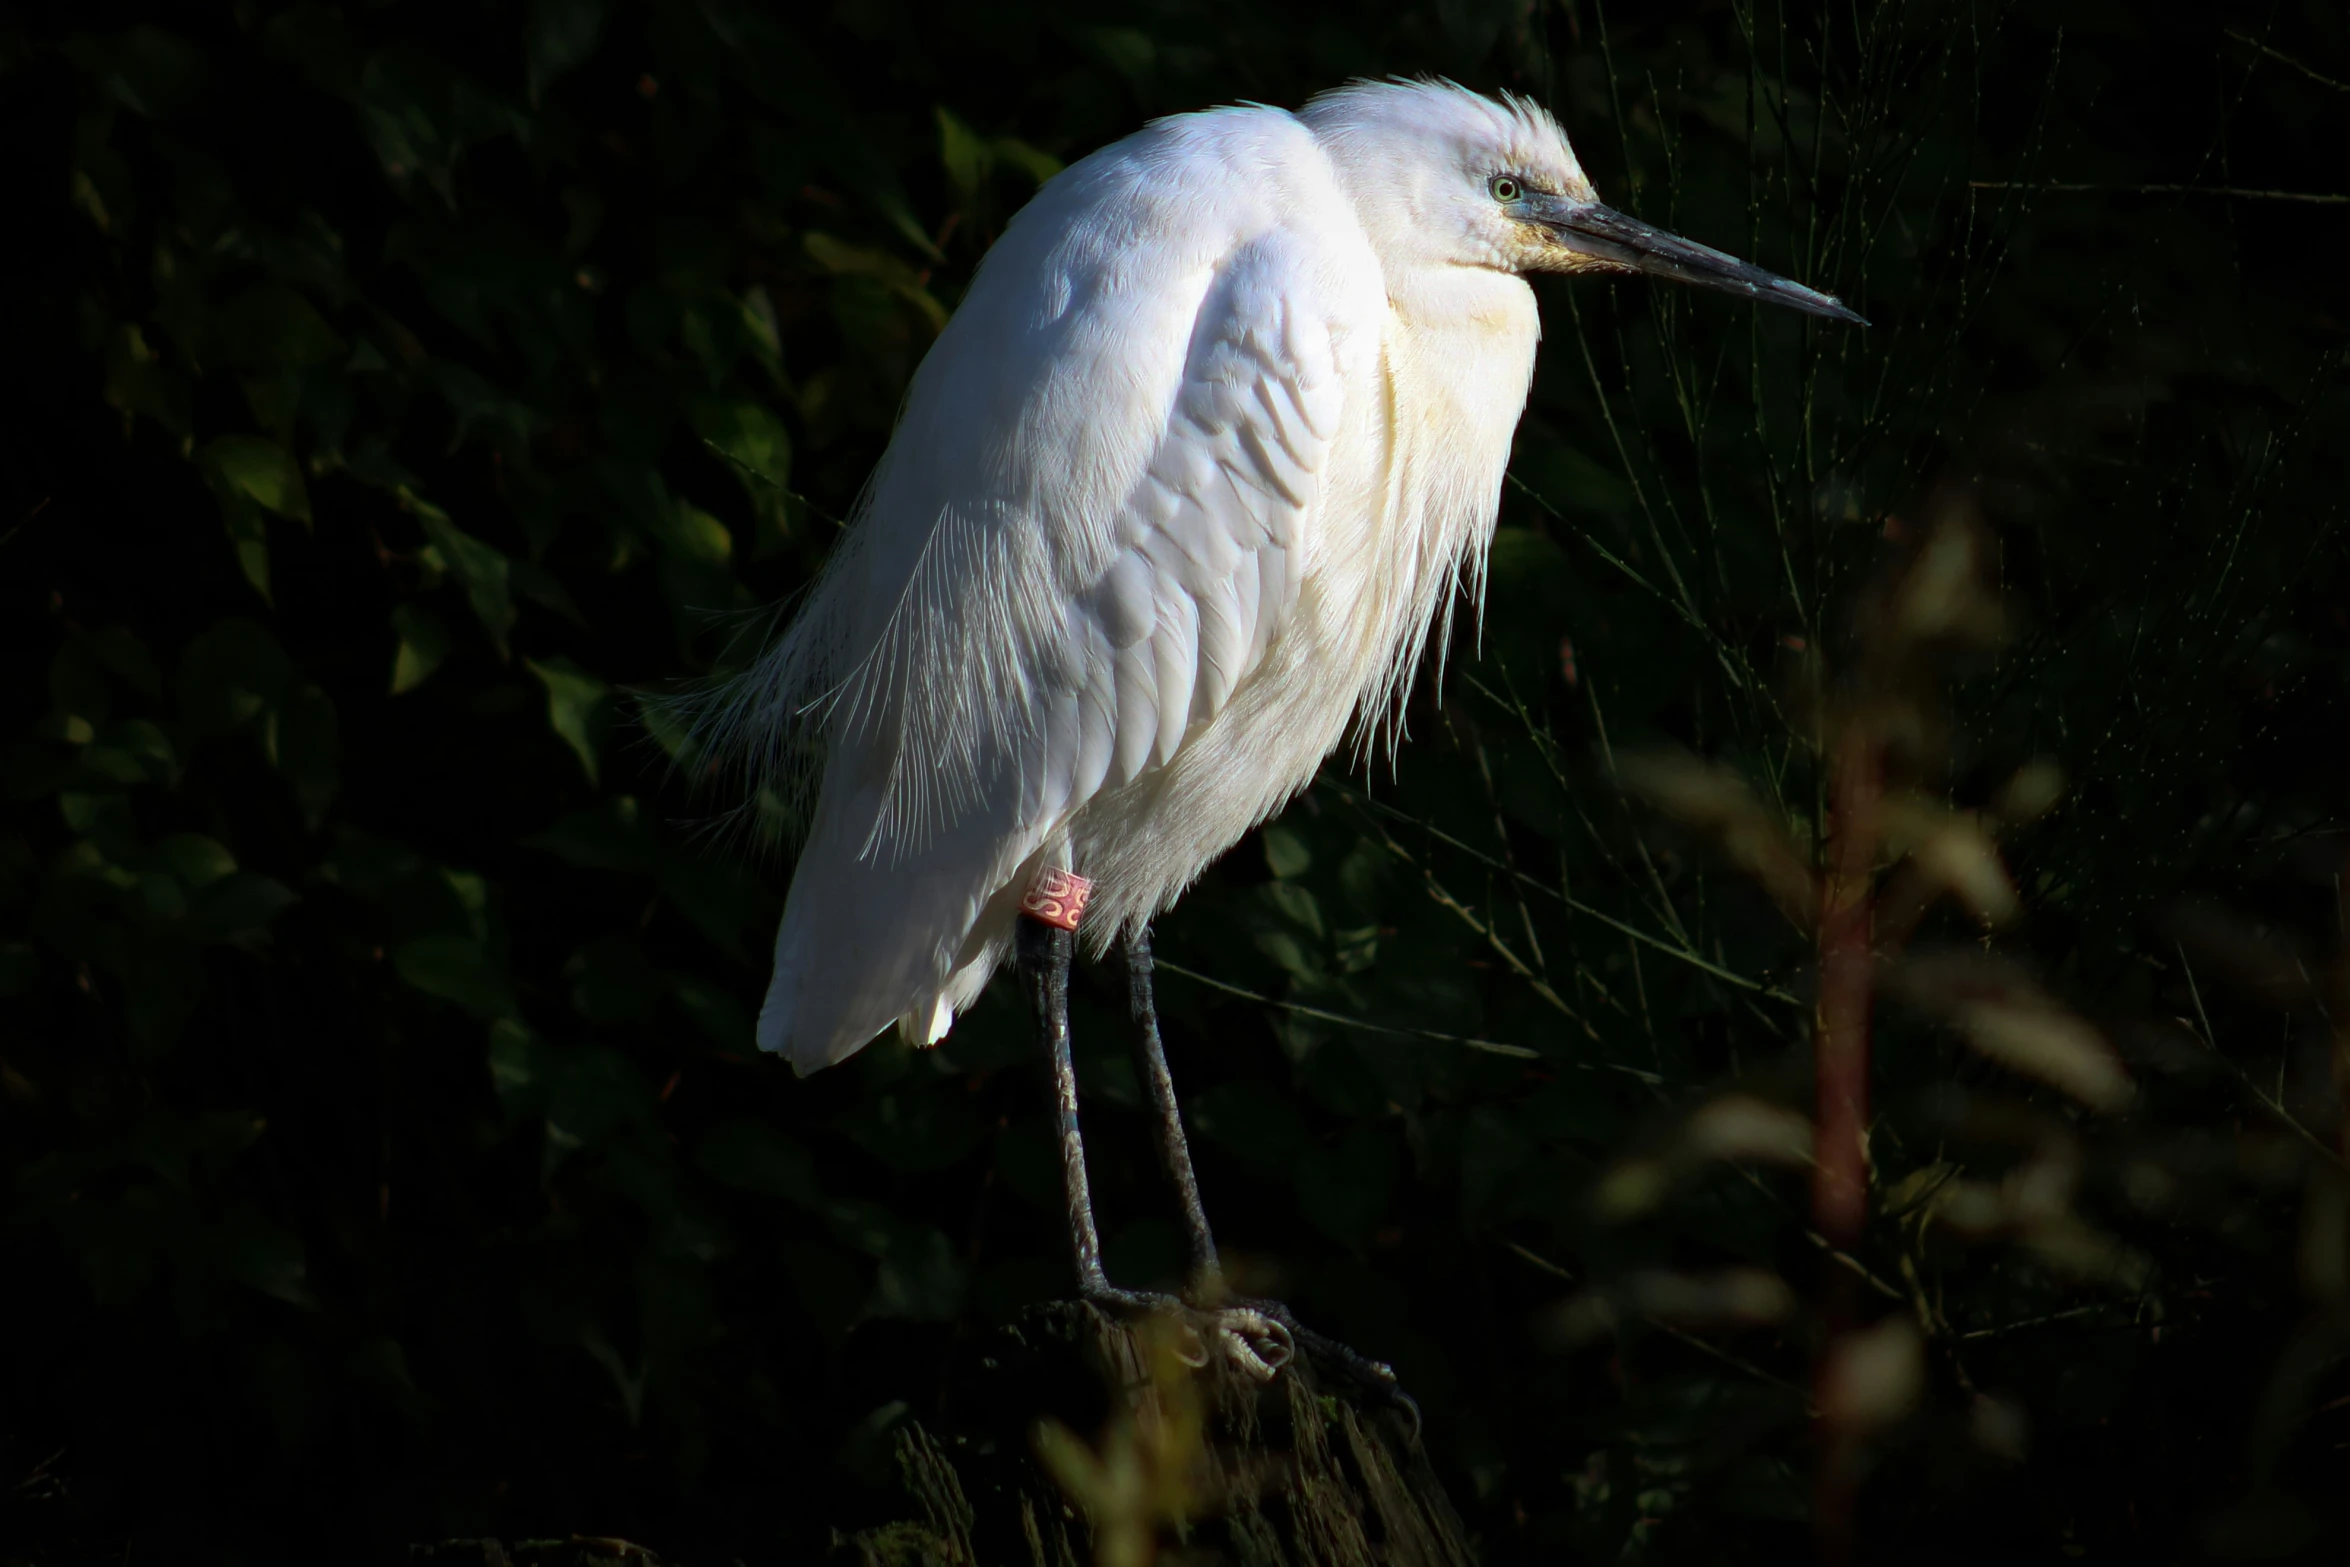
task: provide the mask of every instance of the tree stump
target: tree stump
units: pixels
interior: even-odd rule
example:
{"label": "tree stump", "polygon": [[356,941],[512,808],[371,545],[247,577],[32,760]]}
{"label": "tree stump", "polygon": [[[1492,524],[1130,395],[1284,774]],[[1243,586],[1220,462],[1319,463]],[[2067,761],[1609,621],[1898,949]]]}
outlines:
{"label": "tree stump", "polygon": [[437,1567],[664,1567],[661,1558],[645,1548],[628,1541],[608,1537],[572,1536],[563,1539],[502,1541],[486,1538],[411,1545],[409,1562]]}
{"label": "tree stump", "polygon": [[910,1518],[836,1539],[833,1561],[848,1567],[1142,1567],[1473,1567],[1459,1519],[1414,1438],[1409,1416],[1304,1348],[1271,1384],[1256,1382],[1220,1355],[1195,1368],[1178,1357],[1199,1348],[1159,1323],[1121,1321],[1085,1303],[1037,1306],[978,1342],[951,1373],[945,1412],[934,1428],[911,1422],[897,1434],[897,1460]]}

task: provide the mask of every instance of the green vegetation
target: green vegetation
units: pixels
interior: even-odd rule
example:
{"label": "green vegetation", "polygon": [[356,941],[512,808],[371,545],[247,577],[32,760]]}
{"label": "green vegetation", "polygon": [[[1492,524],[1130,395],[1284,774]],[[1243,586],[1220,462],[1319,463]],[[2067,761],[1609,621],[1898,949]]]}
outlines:
{"label": "green vegetation", "polygon": [[[1617,205],[1840,294],[1876,322],[1861,333],[1632,282],[1544,285],[1548,341],[1493,556],[1486,624],[1417,695],[1399,762],[1341,766],[1216,870],[1159,932],[1162,1005],[1219,1233],[1243,1282],[1399,1368],[1486,1562],[1776,1560],[1852,1530],[1862,1559],[2334,1560],[2350,1513],[2350,835],[2350,403],[2341,257],[2350,251],[2350,25],[2339,6],[1871,3],[1849,8],[1184,0],[1065,6],[509,0],[463,9],[246,0],[212,7],[28,6],[0,18],[8,255],[0,476],[0,1560],[398,1554],[406,1540],[614,1533],[691,1560],[799,1561],[889,1515],[889,1443],[973,1325],[1063,1288],[1053,1149],[1016,999],[1001,986],[934,1055],[885,1044],[803,1083],[749,1045],[786,870],[637,701],[745,657],[850,514],[908,375],[1001,223],[1055,168],[1154,115],[1245,96],[1286,104],[1353,74],[1431,70],[1548,101]],[[1880,959],[1838,948],[1872,1015],[1868,1206],[1843,1231],[1809,1189],[1817,963],[1856,887],[1875,901]],[[1076,1022],[1113,1273],[1171,1277],[1178,1263],[1104,977],[1081,979]],[[1881,835],[1839,837],[1840,757],[1866,753]]]}

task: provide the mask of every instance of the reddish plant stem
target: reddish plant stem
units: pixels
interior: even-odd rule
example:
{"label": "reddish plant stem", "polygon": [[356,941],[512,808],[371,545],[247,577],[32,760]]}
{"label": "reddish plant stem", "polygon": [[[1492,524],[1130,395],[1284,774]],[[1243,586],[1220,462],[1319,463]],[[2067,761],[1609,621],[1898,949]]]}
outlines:
{"label": "reddish plant stem", "polygon": [[[2343,1166],[2350,1169],[2350,861],[2336,875],[2336,908],[2338,953],[2324,973],[2322,995],[2331,1030],[2330,1066],[2339,1110],[2337,1122],[2337,1152]],[[2319,1168],[2314,1179],[2332,1184],[2332,1200],[2324,1205],[2324,1221],[2335,1226],[2335,1233],[2315,1246],[2305,1241],[2305,1259],[2342,1258],[2350,1249],[2350,1235],[2343,1232],[2345,1210],[2350,1208],[2350,1193],[2343,1192],[2344,1173]],[[2338,1259],[2331,1267],[2304,1265],[2306,1286],[2326,1313],[2350,1321],[2350,1281]],[[2312,1189],[2311,1204],[2322,1200],[2319,1191]],[[2338,1334],[2342,1323],[2338,1320],[2330,1329]]]}
{"label": "reddish plant stem", "polygon": [[2332,1068],[2340,1112],[2337,1123],[2338,1148],[2345,1165],[2350,1165],[2350,857],[2336,877],[2336,901],[2337,937],[2341,947],[2331,968],[2328,1000],[2333,1028]]}
{"label": "reddish plant stem", "polygon": [[1822,879],[1818,937],[1819,982],[1815,1018],[1817,1150],[1813,1186],[1814,1225],[1832,1245],[1847,1249],[1859,1240],[1867,1214],[1868,1037],[1873,977],[1871,879],[1875,857],[1881,787],[1873,737],[1858,719],[1848,725],[1834,757],[1827,869]]}
{"label": "reddish plant stem", "polygon": [[[1870,1018],[1873,980],[1874,875],[1882,788],[1876,738],[1863,713],[1847,721],[1831,759],[1830,816],[1817,931],[1819,981],[1815,1015],[1815,1158],[1812,1196],[1814,1228],[1836,1251],[1849,1252],[1861,1238],[1867,1215],[1869,1176],[1867,1147]],[[1815,1401],[1821,1420],[1821,1448],[1814,1495],[1814,1528],[1820,1559],[1828,1567],[1840,1567],[1852,1558],[1859,1433],[1851,1429],[1832,1387],[1832,1367],[1852,1323],[1851,1279],[1833,1257],[1824,1259],[1821,1295],[1822,1341],[1815,1373]]]}

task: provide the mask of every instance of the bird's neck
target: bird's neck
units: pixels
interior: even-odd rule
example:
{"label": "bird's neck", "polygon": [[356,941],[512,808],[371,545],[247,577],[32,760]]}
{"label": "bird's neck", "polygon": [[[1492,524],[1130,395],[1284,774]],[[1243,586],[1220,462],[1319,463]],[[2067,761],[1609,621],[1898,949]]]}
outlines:
{"label": "bird's neck", "polygon": [[1541,333],[1531,288],[1516,274],[1475,266],[1433,265],[1388,270],[1387,279],[1389,304],[1405,336],[1439,356],[1465,347],[1476,353],[1496,348],[1530,354]]}

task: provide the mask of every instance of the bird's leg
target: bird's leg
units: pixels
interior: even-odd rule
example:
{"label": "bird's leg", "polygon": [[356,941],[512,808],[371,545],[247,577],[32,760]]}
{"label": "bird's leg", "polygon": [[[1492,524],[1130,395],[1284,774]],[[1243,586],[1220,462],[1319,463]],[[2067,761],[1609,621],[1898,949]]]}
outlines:
{"label": "bird's leg", "polygon": [[1185,1300],[1115,1287],[1104,1274],[1078,1115],[1078,1093],[1067,1015],[1068,980],[1074,957],[1074,932],[1066,925],[1028,913],[1016,921],[1015,960],[1051,1069],[1072,1255],[1081,1298],[1117,1310],[1169,1311],[1199,1336],[1202,1365],[1211,1345],[1259,1381],[1272,1379],[1301,1346],[1409,1414],[1415,1438],[1419,1424],[1417,1405],[1398,1389],[1393,1369],[1300,1325],[1281,1303],[1230,1297],[1201,1200],[1157,1023],[1148,929],[1129,937],[1125,944],[1134,1060],[1155,1112],[1160,1162],[1183,1207],[1191,1264]]}
{"label": "bird's leg", "polygon": [[1216,1337],[1230,1356],[1252,1374],[1267,1380],[1294,1356],[1294,1327],[1283,1310],[1269,1313],[1256,1302],[1232,1302],[1201,1198],[1156,1017],[1150,937],[1147,925],[1123,940],[1131,1024],[1129,1040],[1137,1076],[1152,1104],[1160,1165],[1182,1208],[1188,1254],[1185,1300],[1209,1319]]}
{"label": "bird's leg", "polygon": [[[1078,1094],[1067,1017],[1067,984],[1074,953],[1073,931],[1034,916],[1017,920],[1016,963],[1051,1066],[1066,1208],[1078,1287],[1082,1299],[1120,1311],[1169,1311],[1201,1340],[1197,1364],[1204,1364],[1211,1342],[1260,1381],[1272,1378],[1293,1352],[1287,1325],[1249,1306],[1204,1310],[1178,1298],[1119,1288],[1109,1282],[1100,1262],[1100,1244],[1078,1118]],[[1172,1107],[1171,1084],[1166,1102]]]}
{"label": "bird's leg", "polygon": [[1129,1038],[1137,1074],[1152,1102],[1161,1166],[1183,1209],[1190,1263],[1186,1294],[1191,1305],[1216,1317],[1223,1335],[1231,1338],[1236,1359],[1263,1353],[1247,1340],[1271,1340],[1280,1353],[1270,1370],[1289,1360],[1298,1344],[1409,1413],[1416,1438],[1420,1419],[1416,1403],[1400,1391],[1392,1368],[1298,1324],[1286,1306],[1274,1301],[1237,1299],[1229,1291],[1198,1187],[1156,1016],[1151,943],[1147,925],[1124,941],[1131,1027]]}
{"label": "bird's leg", "polygon": [[1074,953],[1074,932],[1025,916],[1017,921],[1016,962],[1051,1067],[1067,1217],[1079,1292],[1088,1299],[1113,1294],[1100,1264],[1100,1247],[1078,1119],[1078,1098],[1067,1016],[1067,986]]}
{"label": "bird's leg", "polygon": [[1212,1309],[1223,1304],[1227,1291],[1214,1239],[1203,1207],[1156,1018],[1150,933],[1147,926],[1127,936],[1123,945],[1127,971],[1131,1027],[1130,1042],[1137,1076],[1149,1097],[1156,1121],[1157,1145],[1161,1166],[1183,1209],[1188,1251],[1187,1295],[1195,1304]]}

